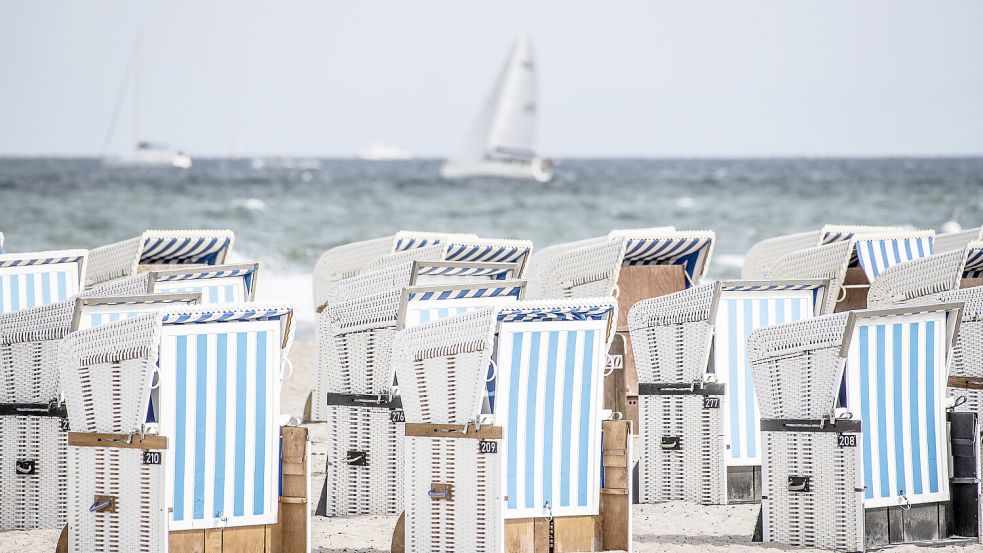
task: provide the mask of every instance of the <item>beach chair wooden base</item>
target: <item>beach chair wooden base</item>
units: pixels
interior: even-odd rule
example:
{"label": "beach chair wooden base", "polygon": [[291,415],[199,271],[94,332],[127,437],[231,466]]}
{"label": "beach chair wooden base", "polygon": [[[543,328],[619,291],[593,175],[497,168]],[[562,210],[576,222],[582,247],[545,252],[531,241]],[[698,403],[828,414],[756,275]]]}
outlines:
{"label": "beach chair wooden base", "polygon": [[[603,421],[603,446],[604,486],[601,490],[599,515],[556,517],[551,520],[544,517],[506,520],[504,524],[504,553],[540,553],[593,552],[629,550],[631,541],[631,492],[630,488],[631,430],[629,421]],[[391,553],[403,553],[414,550],[406,545],[418,537],[409,533],[404,513],[397,522],[391,544]],[[407,425],[407,433],[419,434],[438,427],[449,428],[449,425],[418,425]],[[501,436],[501,429],[497,427],[482,427],[482,432],[489,432],[488,436]],[[438,440],[459,443],[469,441],[460,438],[479,438],[475,436],[458,435],[456,439],[444,438]],[[450,526],[441,529],[451,535],[460,534],[461,528]],[[470,550],[451,547],[443,550],[438,546],[427,551]],[[484,547],[475,551],[493,552],[499,549]],[[469,451],[476,449],[472,443],[466,446]],[[432,547],[436,542],[432,541],[425,545]]]}
{"label": "beach chair wooden base", "polygon": [[761,469],[760,465],[755,465],[751,466],[731,466],[727,467],[727,496],[729,504],[746,503],[753,503],[761,501]]}
{"label": "beach chair wooden base", "polygon": [[[274,524],[220,529],[193,530],[169,532],[167,536],[168,552],[174,553],[305,553],[310,550],[310,526],[308,493],[309,485],[309,464],[308,429],[300,427],[281,427],[281,475],[282,489],[279,503],[278,522]],[[68,526],[66,525],[57,543],[56,553],[68,553]],[[148,446],[163,448],[158,437],[147,436]],[[88,441],[87,436],[99,436],[98,435],[75,435],[75,445],[79,445],[78,440]],[[143,453],[141,449],[130,449],[139,455]]]}
{"label": "beach chair wooden base", "polygon": [[960,288],[964,289],[967,288],[971,288],[981,286],[983,286],[983,278],[962,278],[960,282]]}

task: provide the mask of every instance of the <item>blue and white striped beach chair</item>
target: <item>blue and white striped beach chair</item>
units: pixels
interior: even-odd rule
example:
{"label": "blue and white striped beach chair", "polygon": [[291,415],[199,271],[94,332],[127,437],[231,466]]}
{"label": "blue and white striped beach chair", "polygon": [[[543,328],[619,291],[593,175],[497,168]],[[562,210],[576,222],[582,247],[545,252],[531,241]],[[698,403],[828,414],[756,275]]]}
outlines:
{"label": "blue and white striped beach chair", "polygon": [[65,301],[0,315],[0,482],[0,530],[43,528],[59,528],[66,523],[66,505],[63,497],[67,491],[68,465],[66,411],[60,397],[59,351],[61,339],[80,324],[92,326],[173,305],[195,303],[199,295],[162,295],[155,296],[102,298],[75,297]]}
{"label": "blue and white striped beach chair", "polygon": [[944,505],[950,498],[948,435],[945,389],[952,348],[958,326],[962,304],[928,304],[920,306],[854,311],[757,330],[749,339],[749,355],[761,410],[764,445],[762,520],[764,541],[862,552],[864,547],[947,538]]}
{"label": "blue and white striped beach chair", "polygon": [[956,290],[960,288],[978,286],[983,283],[979,279],[983,274],[983,241],[973,241],[958,249],[952,249],[933,255],[898,264],[883,271],[871,284],[868,301],[871,307],[919,302],[943,292]]}
{"label": "blue and white striped beach chair", "polygon": [[234,232],[226,230],[147,230],[141,236],[91,250],[89,267],[86,280],[87,286],[93,286],[114,279],[133,275],[152,268],[164,269],[190,265],[197,266],[211,266],[225,263],[234,241]]}
{"label": "blue and white striped beach chair", "polygon": [[[848,308],[866,307],[866,294],[870,284],[884,271],[891,266],[932,255],[934,231],[893,231],[856,233],[848,240],[841,240],[797,251],[779,258],[772,263],[766,274],[767,279],[830,279],[831,287],[827,299],[826,312]],[[856,296],[847,296],[850,290],[855,291]]]}
{"label": "blue and white striped beach chair", "polygon": [[815,231],[810,231],[770,238],[758,242],[748,251],[743,264],[742,273],[742,279],[759,279],[766,278],[770,275],[772,266],[780,257],[803,250],[834,243],[848,241],[861,234],[902,231],[902,227],[883,226],[830,225],[825,225],[822,229]]}
{"label": "blue and white striped beach chair", "polygon": [[522,280],[513,280],[509,279],[477,284],[438,284],[410,286],[403,289],[400,301],[399,324],[400,329],[470,312],[486,307],[502,306],[522,299],[524,293],[526,282]]}
{"label": "blue and white striped beach chair", "polygon": [[199,293],[203,304],[236,303],[252,302],[255,298],[258,269],[258,263],[220,265],[211,267],[152,270],[128,277],[116,279],[94,286],[89,291],[94,295],[130,295],[172,293]]}
{"label": "blue and white striped beach chair", "polygon": [[709,231],[678,231],[671,227],[666,228],[619,230],[611,231],[609,238],[622,237],[625,241],[625,250],[623,258],[623,265],[629,267],[663,265],[678,265],[683,267],[687,287],[698,285],[708,268],[716,233]]}
{"label": "blue and white striped beach chair", "polygon": [[26,309],[66,300],[82,291],[85,280],[88,253],[84,250],[63,250],[42,252],[7,254],[0,254],[0,314]]}
{"label": "blue and white striped beach chair", "polygon": [[172,509],[166,525],[169,530],[220,528],[276,523],[279,497],[279,419],[280,383],[293,333],[291,307],[248,304],[239,306],[209,306],[173,308],[74,333],[66,338],[66,346],[76,361],[73,368],[63,368],[66,394],[69,412],[78,411],[86,426],[101,431],[134,431],[130,429],[100,428],[116,419],[109,408],[84,408],[86,391],[96,386],[117,387],[105,372],[125,361],[152,367],[154,388],[130,395],[118,389],[125,409],[143,414],[137,431],[167,437],[167,450],[163,458],[167,476],[166,502]]}

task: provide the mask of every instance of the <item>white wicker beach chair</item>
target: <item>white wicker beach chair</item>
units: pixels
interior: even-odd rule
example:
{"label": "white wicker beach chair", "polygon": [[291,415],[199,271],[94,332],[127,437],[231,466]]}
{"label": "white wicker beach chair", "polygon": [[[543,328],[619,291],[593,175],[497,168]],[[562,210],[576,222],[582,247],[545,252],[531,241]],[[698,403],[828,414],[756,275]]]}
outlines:
{"label": "white wicker beach chair", "polygon": [[828,280],[798,281],[724,281],[637,303],[628,315],[639,375],[641,436],[643,447],[639,470],[640,502],[654,502],[681,499],[708,504],[756,500],[757,466],[761,464],[759,416],[744,345],[752,330],[773,324],[804,319],[820,313],[828,286]]}
{"label": "white wicker beach chair", "polygon": [[114,279],[92,287],[88,290],[94,295],[122,295],[172,293],[200,293],[202,303],[210,304],[227,303],[241,303],[253,301],[255,297],[259,263],[250,263],[194,268],[184,268],[161,270],[152,270],[135,275]]}
{"label": "white wicker beach chair", "polygon": [[133,275],[151,268],[163,269],[183,265],[207,266],[224,264],[232,248],[235,234],[229,230],[147,230],[140,236],[91,250],[89,268],[86,281],[88,287],[113,279]]}
{"label": "white wicker beach chair", "polygon": [[742,273],[742,279],[759,279],[766,278],[770,272],[772,265],[780,258],[795,252],[819,246],[853,239],[855,235],[866,233],[875,233],[901,231],[902,227],[881,226],[834,225],[825,225],[822,229],[769,238],[757,243],[747,252],[743,266]]}
{"label": "white wicker beach chair", "polygon": [[66,523],[66,504],[64,500],[68,478],[67,414],[60,398],[59,350],[61,339],[81,324],[86,328],[175,304],[189,304],[197,301],[198,294],[160,294],[160,295],[105,298],[76,297],[62,302],[0,315],[0,530],[43,528],[59,528]]}
{"label": "white wicker beach chair", "polygon": [[983,226],[951,233],[937,234],[935,238],[934,249],[938,253],[954,250],[959,250],[963,249],[972,242],[983,240]]}
{"label": "white wicker beach chair", "polygon": [[319,311],[324,309],[327,305],[408,285],[410,281],[415,261],[441,261],[444,254],[443,246],[434,245],[388,254],[368,264],[365,270],[353,276],[336,281],[321,289],[323,301],[316,305]]}
{"label": "white wicker beach chair", "polygon": [[[889,267],[933,254],[933,231],[893,231],[856,233],[847,240],[840,240],[788,254],[774,261],[766,272],[766,279],[831,279],[831,286],[824,312],[836,311],[836,304],[846,299],[848,288],[862,289],[865,293],[870,283]],[[852,267],[858,267],[858,277],[862,282],[858,284],[846,284],[848,270]],[[867,306],[864,300],[861,307]]]}
{"label": "white wicker beach chair", "polygon": [[[221,528],[275,523],[277,519],[279,466],[279,403],[281,378],[293,332],[291,307],[246,304],[240,306],[171,308],[71,334],[65,340],[65,350],[73,361],[62,366],[62,377],[73,429],[80,425],[88,432],[134,433],[159,435],[167,439],[165,499],[172,509],[165,526],[170,530]],[[87,399],[95,388],[115,399],[94,407]],[[133,504],[140,495],[136,493],[118,502]],[[92,470],[78,466],[80,478],[90,475]]]}
{"label": "white wicker beach chair", "polygon": [[711,231],[678,231],[671,227],[657,227],[649,229],[628,229],[614,230],[609,234],[609,238],[621,238],[625,240],[625,251],[622,261],[624,266],[679,265],[684,269],[687,287],[698,285],[708,269],[716,234]]}
{"label": "white wicker beach chair", "polygon": [[[533,246],[533,242],[526,240],[517,240],[482,238],[474,238],[465,240],[457,239],[447,241],[443,244],[445,248],[443,260],[449,264],[442,267],[425,267],[414,274],[414,284],[437,283],[452,281],[460,282],[462,276],[474,276],[486,279],[521,278]],[[483,263],[492,268],[511,263],[515,268],[509,275],[490,270],[486,271],[477,270]],[[467,272],[454,264],[469,264],[473,270]]]}
{"label": "white wicker beach chair", "polygon": [[870,546],[944,538],[945,514],[939,514],[939,505],[949,500],[948,438],[944,389],[948,364],[961,310],[960,304],[933,304],[898,308],[855,311],[769,327],[753,332],[747,346],[762,418],[763,452],[762,528],[764,541],[859,552]]}
{"label": "white wicker beach chair", "polygon": [[62,250],[41,252],[9,254],[0,254],[0,314],[22,310],[66,300],[82,291],[85,280],[88,253],[84,250]]}
{"label": "white wicker beach chair", "polygon": [[[554,519],[558,528],[570,517],[598,515],[601,492],[601,393],[607,349],[617,308],[613,298],[563,301],[524,301],[455,316],[401,330],[394,342],[394,360],[401,387],[407,421],[406,532],[407,551],[500,551],[503,520],[539,518],[551,526]],[[485,375],[494,350],[498,394],[489,418]],[[484,542],[476,546],[475,535]]]}
{"label": "white wicker beach chair", "polygon": [[569,245],[558,245],[535,252],[530,258],[527,274],[528,285],[527,296],[531,299],[555,299],[579,297],[603,297],[614,293],[624,253],[625,242],[623,238],[618,237],[611,239],[600,238],[587,240]]}
{"label": "white wicker beach chair", "polygon": [[521,300],[524,294],[526,284],[525,280],[496,280],[492,283],[450,284],[436,284],[411,286],[403,288],[400,300],[399,329],[410,327],[488,307],[498,306]]}

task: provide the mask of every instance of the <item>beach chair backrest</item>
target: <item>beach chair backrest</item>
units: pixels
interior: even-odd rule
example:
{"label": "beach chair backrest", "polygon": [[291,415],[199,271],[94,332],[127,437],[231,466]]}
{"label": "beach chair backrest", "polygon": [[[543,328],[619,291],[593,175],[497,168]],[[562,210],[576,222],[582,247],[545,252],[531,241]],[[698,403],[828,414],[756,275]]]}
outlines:
{"label": "beach chair backrest", "polygon": [[974,380],[978,381],[983,380],[983,319],[983,286],[945,292],[937,295],[934,299],[942,303],[963,303],[963,309],[952,357],[952,362],[949,373],[950,378]]}
{"label": "beach chair backrest", "polygon": [[14,404],[21,403],[46,404],[58,398],[60,391],[60,376],[59,372],[60,340],[68,333],[74,305],[72,299],[0,315],[0,404]]}
{"label": "beach chair backrest", "polygon": [[[858,233],[901,231],[901,227],[881,226],[834,225],[825,225],[822,229],[815,231],[809,231],[764,239],[754,245],[747,253],[742,270],[742,278],[749,280],[768,278],[772,276],[772,267],[777,260],[787,255],[800,251],[823,245],[851,240]],[[806,278],[802,275],[795,278]]]}
{"label": "beach chair backrest", "polygon": [[449,233],[417,231],[404,231],[397,232],[393,239],[391,252],[398,252],[430,246],[437,245],[445,245],[452,241],[468,241],[475,240],[479,238],[476,234],[466,233]]}
{"label": "beach chair backrest", "polygon": [[972,242],[983,240],[983,227],[977,227],[952,233],[936,234],[934,244],[934,251],[939,252],[945,252],[953,250],[962,250]]}
{"label": "beach chair backrest", "polygon": [[317,377],[323,380],[316,390],[337,393],[360,394],[384,394],[392,382],[392,341],[396,331],[401,290],[395,289],[329,305],[318,318],[321,326],[322,364],[331,369],[319,372]]}
{"label": "beach chair backrest", "polygon": [[876,277],[889,267],[912,260],[926,257],[933,254],[933,246],[934,232],[930,231],[923,232],[907,232],[894,236],[880,236],[860,235],[855,242],[855,253],[861,266],[866,274],[869,282],[873,282]]}
{"label": "beach chair backrest", "polygon": [[292,333],[292,309],[283,307],[243,305],[219,308],[205,307],[166,311],[160,317],[159,388],[153,408],[161,434],[168,437],[169,495],[173,509],[170,519],[170,529],[214,528],[275,523],[277,518],[279,455],[278,423],[282,366]]}
{"label": "beach chair backrest", "polygon": [[760,414],[746,349],[748,339],[753,331],[759,328],[811,318],[822,313],[829,284],[828,280],[807,281],[725,281],[721,283],[721,290],[714,323],[715,334],[712,365],[716,381],[726,384],[725,392],[727,413],[725,439],[728,445],[726,463],[730,466],[761,464]]}
{"label": "beach chair backrest", "polygon": [[354,276],[367,264],[392,252],[395,236],[378,238],[340,245],[327,250],[318,258],[312,274],[313,294],[315,305],[322,305],[326,300],[327,291],[332,283],[342,279]]}
{"label": "beach chair backrest", "polygon": [[946,291],[958,289],[963,275],[963,269],[966,256],[964,250],[952,250],[916,259],[891,266],[882,271],[871,283],[868,293],[868,307],[883,307],[915,302]]}
{"label": "beach chair backrest", "polygon": [[197,293],[162,293],[128,296],[89,296],[77,298],[74,305],[70,328],[72,332],[135,317],[141,314],[152,312],[171,307],[194,305],[200,303],[201,294]]}
{"label": "beach chair backrest", "polygon": [[149,293],[200,293],[202,304],[233,303],[242,303],[254,300],[258,263],[250,264],[224,265],[200,269],[176,269],[150,272],[148,287]]}
{"label": "beach chair backrest", "polygon": [[847,357],[845,373],[845,408],[861,421],[863,432],[862,457],[864,480],[864,507],[870,508],[945,501],[949,500],[948,473],[948,438],[945,401],[949,359],[962,307],[958,304],[937,304],[917,307],[859,311],[852,314],[841,353]]}
{"label": "beach chair backrest", "polygon": [[225,263],[234,241],[234,233],[229,230],[147,230],[141,236],[93,249],[91,253],[90,266],[86,282],[90,286],[113,279],[136,274],[142,270],[171,268],[184,265],[219,265]]}
{"label": "beach chair backrest", "polygon": [[610,233],[611,238],[622,237],[625,241],[625,250],[622,263],[627,266],[650,265],[679,265],[683,267],[686,278],[686,287],[697,285],[707,270],[716,235],[711,231],[681,231],[658,229],[638,229],[636,230],[615,230]]}
{"label": "beach chair backrest", "polygon": [[629,311],[628,324],[640,383],[703,383],[707,371],[713,333],[713,324],[720,294],[720,284],[710,283],[682,291],[637,302]]}
{"label": "beach chair backrest", "polygon": [[402,291],[400,300],[399,321],[399,328],[406,328],[456,315],[467,313],[486,307],[502,306],[522,299],[526,284],[525,280],[496,280],[473,284],[438,284],[406,287]]}
{"label": "beach chair backrest", "polygon": [[398,331],[393,342],[393,363],[407,423],[450,424],[469,424],[479,420],[484,402],[487,376],[494,345],[493,337],[496,321],[496,311],[490,307],[420,325]]}
{"label": "beach chair backrest", "polygon": [[0,254],[0,314],[31,308],[65,300],[81,291],[85,278],[87,255],[86,250],[62,250],[28,253]]}
{"label": "beach chair backrest", "polygon": [[624,238],[590,240],[587,244],[548,255],[543,252],[538,258],[535,253],[530,260],[528,298],[533,299],[557,299],[581,297],[605,297],[614,293],[620,270],[624,251]]}
{"label": "beach chair backrest", "polygon": [[[514,275],[489,274],[485,276],[492,279],[515,278],[521,278],[527,261],[533,246],[532,241],[524,240],[478,238],[471,240],[450,240],[445,243],[445,253],[444,260],[450,262],[473,263],[503,263],[514,264],[518,267]],[[436,275],[443,273],[432,273]]]}
{"label": "beach chair backrest", "polygon": [[601,434],[603,379],[617,306],[613,298],[583,300],[579,302],[525,302],[504,308],[499,313],[498,339],[496,355],[497,380],[494,416],[495,424],[503,428],[503,464],[506,519],[533,517],[588,515],[597,514],[600,488]]}
{"label": "beach chair backrest", "polygon": [[413,262],[407,262],[392,267],[368,272],[337,281],[326,294],[326,302],[319,307],[319,312],[333,304],[394,290],[398,290],[410,284],[413,267]]}

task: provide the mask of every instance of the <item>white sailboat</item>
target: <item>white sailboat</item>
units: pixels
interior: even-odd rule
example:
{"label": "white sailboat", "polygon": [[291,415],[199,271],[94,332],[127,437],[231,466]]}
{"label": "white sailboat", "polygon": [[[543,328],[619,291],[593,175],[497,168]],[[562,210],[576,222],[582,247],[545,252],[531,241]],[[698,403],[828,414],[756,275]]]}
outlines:
{"label": "white sailboat", "polygon": [[447,179],[474,177],[492,177],[534,180],[543,183],[548,182],[553,176],[552,166],[550,162],[537,156],[535,152],[536,118],[536,76],[531,45],[528,36],[522,35],[518,39],[490,95],[458,148],[446,161],[441,168],[441,176]]}
{"label": "white sailboat", "polygon": [[[124,75],[116,101],[105,143],[103,165],[109,167],[166,167],[182,169],[189,169],[192,163],[190,156],[166,144],[142,139],[140,133],[140,81],[139,68],[141,52],[142,33],[138,33],[134,44],[134,48],[125,70]],[[122,106],[131,87],[133,88],[133,98],[131,102],[132,120],[132,150],[122,154],[110,155],[109,150],[113,142]]]}

